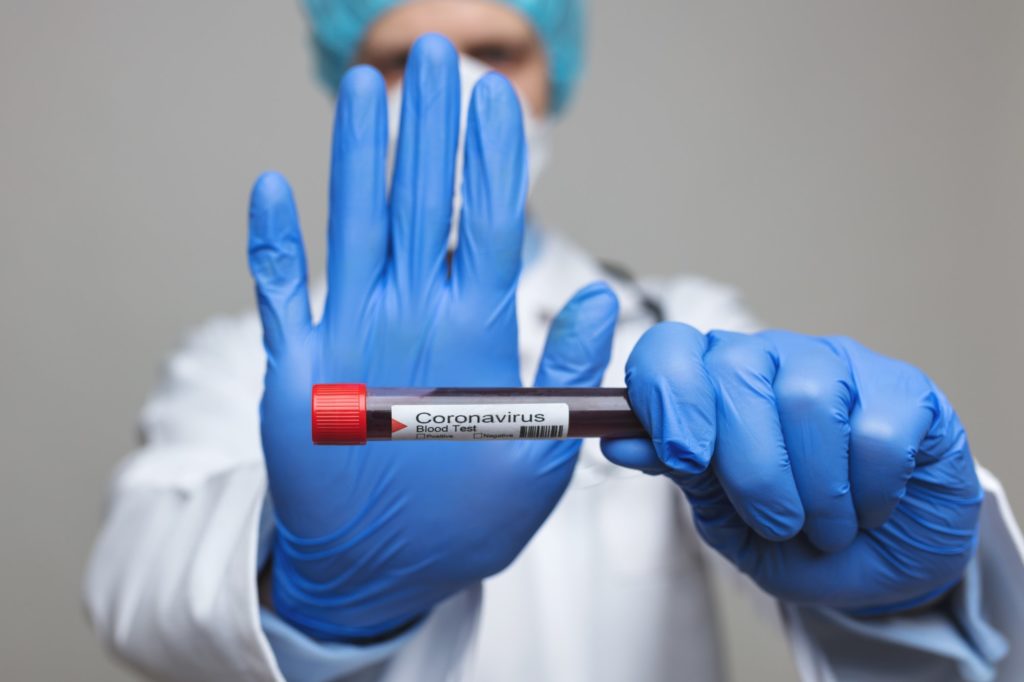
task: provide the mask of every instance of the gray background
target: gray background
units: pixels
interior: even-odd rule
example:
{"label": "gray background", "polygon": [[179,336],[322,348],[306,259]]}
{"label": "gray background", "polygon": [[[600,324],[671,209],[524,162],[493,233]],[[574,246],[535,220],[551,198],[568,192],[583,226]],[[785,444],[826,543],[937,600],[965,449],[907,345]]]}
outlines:
{"label": "gray background", "polygon": [[[965,419],[977,455],[1000,475],[1019,506],[1024,502],[1017,387],[1022,385],[1024,204],[1024,2],[929,0],[722,2],[602,0],[593,4],[591,69],[557,146],[556,163],[537,196],[541,214],[596,251],[641,271],[695,271],[738,285],[765,322],[809,333],[843,333],[922,366],[944,387]],[[273,166],[293,178],[307,227],[314,266],[321,263],[330,105],[313,85],[300,14],[291,0],[150,3],[5,0],[0,6],[0,415],[3,443],[0,483],[0,676],[12,680],[124,680],[96,645],[79,610],[78,582],[86,553],[101,516],[106,482],[114,463],[133,446],[135,413],[183,330],[212,314],[251,305],[244,251],[247,188],[257,171]],[[779,639],[727,595],[723,604],[735,679],[783,679],[792,675]]]}

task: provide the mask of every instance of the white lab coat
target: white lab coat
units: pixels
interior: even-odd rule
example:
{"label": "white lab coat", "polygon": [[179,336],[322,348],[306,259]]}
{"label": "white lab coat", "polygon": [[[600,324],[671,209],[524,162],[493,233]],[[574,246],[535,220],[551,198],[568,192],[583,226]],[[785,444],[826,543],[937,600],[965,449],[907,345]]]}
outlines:
{"label": "white lab coat", "polygon": [[[591,441],[585,444],[571,485],[552,515],[509,569],[437,606],[424,623],[397,641],[371,647],[317,644],[260,609],[256,577],[273,533],[258,429],[258,409],[265,361],[257,316],[215,319],[196,333],[170,362],[166,379],[141,412],[145,444],[122,464],[113,480],[109,508],[84,579],[84,598],[91,621],[108,647],[131,665],[158,679],[281,681],[289,668],[316,680],[510,680],[717,680],[720,674],[707,581],[708,566],[732,570],[698,541],[683,497],[670,481],[611,466]],[[858,623],[826,611],[775,604],[737,574],[787,633],[797,668],[803,680],[861,679],[982,679],[1000,657],[999,679],[1024,679],[1024,544],[998,482],[982,469],[985,491],[979,559],[953,617],[935,614]],[[524,377],[532,377],[551,317],[579,286],[608,276],[587,255],[562,238],[548,234],[522,274],[518,298]],[[753,330],[755,323],[729,289],[695,277],[645,281],[643,288],[661,302],[669,318],[703,328]],[[624,360],[641,333],[653,323],[636,286],[614,280],[622,312],[606,382],[622,386]]]}

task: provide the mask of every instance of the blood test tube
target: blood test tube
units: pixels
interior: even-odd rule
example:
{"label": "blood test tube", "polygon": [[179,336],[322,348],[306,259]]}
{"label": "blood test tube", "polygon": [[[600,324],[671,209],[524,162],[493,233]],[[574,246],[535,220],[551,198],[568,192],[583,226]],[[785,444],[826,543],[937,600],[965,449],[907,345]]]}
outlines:
{"label": "blood test tube", "polygon": [[630,406],[625,388],[368,388],[363,384],[316,384],[312,390],[312,437],[314,443],[324,445],[359,445],[371,440],[439,440],[462,441],[599,437],[648,437]]}

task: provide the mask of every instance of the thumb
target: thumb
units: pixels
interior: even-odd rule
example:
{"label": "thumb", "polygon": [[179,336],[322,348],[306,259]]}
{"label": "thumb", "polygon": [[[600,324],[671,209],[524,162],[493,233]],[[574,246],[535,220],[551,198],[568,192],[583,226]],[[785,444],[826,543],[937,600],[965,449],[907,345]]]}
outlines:
{"label": "thumb", "polygon": [[606,439],[602,441],[602,451],[612,463],[653,473],[665,473],[669,470],[680,476],[692,476],[704,472],[708,467],[714,450],[716,435],[716,396],[703,365],[703,356],[707,346],[706,336],[688,325],[674,322],[664,322],[649,329],[636,344],[626,364],[626,381],[630,402],[637,416],[650,435],[650,440],[632,439]]}
{"label": "thumb", "polygon": [[610,357],[612,340],[618,315],[618,299],[605,282],[594,282],[577,292],[556,317],[550,329],[535,381],[536,387],[587,387],[599,385]]}

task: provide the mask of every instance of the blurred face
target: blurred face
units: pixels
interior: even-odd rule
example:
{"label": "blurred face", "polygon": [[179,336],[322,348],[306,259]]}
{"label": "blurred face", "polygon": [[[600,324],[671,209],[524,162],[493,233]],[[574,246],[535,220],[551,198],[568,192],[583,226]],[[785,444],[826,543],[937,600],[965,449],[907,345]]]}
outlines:
{"label": "blurred face", "polygon": [[506,76],[520,93],[530,111],[540,118],[548,112],[550,94],[546,58],[543,46],[529,21],[514,9],[493,0],[417,0],[399,6],[383,14],[368,30],[357,54],[357,62],[370,64],[380,70],[390,87],[400,82],[408,53],[414,41],[424,33],[433,32],[446,36],[460,52],[478,59]]}

